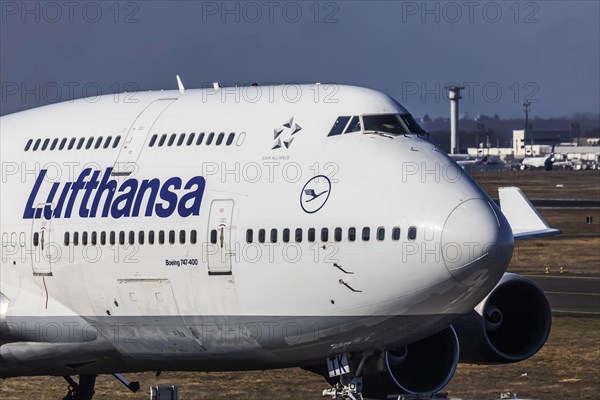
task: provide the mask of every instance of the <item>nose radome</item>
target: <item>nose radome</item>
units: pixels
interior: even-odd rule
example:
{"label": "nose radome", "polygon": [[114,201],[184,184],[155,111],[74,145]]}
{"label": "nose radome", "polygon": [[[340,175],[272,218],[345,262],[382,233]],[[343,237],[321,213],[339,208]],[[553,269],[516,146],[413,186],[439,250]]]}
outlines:
{"label": "nose radome", "polygon": [[443,259],[448,270],[453,277],[462,283],[469,286],[482,286],[489,278],[498,279],[505,271],[512,256],[513,242],[513,236],[509,225],[502,213],[497,213],[491,205],[484,199],[477,198],[465,201],[455,208],[448,217],[444,226],[441,238],[441,249]]}

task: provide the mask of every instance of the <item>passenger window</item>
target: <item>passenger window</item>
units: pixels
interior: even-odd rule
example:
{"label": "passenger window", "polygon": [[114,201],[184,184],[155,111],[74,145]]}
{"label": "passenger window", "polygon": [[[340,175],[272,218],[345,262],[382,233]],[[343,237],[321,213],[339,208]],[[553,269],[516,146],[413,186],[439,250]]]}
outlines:
{"label": "passenger window", "polygon": [[119,234],[119,243],[120,245],[124,245],[125,243],[125,233],[124,231],[120,231]]}
{"label": "passenger window", "polygon": [[73,245],[78,246],[79,244],[79,234],[78,232],[74,232],[73,235]]}
{"label": "passenger window", "polygon": [[37,139],[34,145],[33,150],[33,151],[37,151],[41,143],[41,139]]}
{"label": "passenger window", "polygon": [[216,145],[218,146],[222,144],[224,138],[224,134],[222,131],[218,136],[216,141]]}
{"label": "passenger window", "polygon": [[186,231],[184,230],[180,230],[179,237],[179,243],[181,244],[185,244],[186,242]]}
{"label": "passenger window", "polygon": [[171,134],[171,137],[170,135],[169,140],[167,146],[169,146],[169,147],[173,145],[175,141],[176,137],[176,134]]}
{"label": "passenger window", "polygon": [[334,239],[336,242],[340,242],[342,239],[342,228],[338,228],[340,227],[336,228],[335,227],[334,235]]}
{"label": "passenger window", "polygon": [[258,241],[261,243],[265,243],[266,233],[265,229],[260,229],[258,233]]}
{"label": "passenger window", "polygon": [[190,243],[192,244],[196,244],[197,242],[197,232],[196,230],[192,230],[190,233]]}
{"label": "passenger window", "polygon": [[100,244],[104,246],[105,244],[106,246],[106,232],[102,231],[100,235]]}
{"label": "passenger window", "polygon": [[79,140],[78,144],[77,142],[77,150],[80,150],[83,146],[85,142],[85,139],[86,138],[82,137]]}
{"label": "passenger window", "polygon": [[33,140],[31,139],[29,139],[25,146],[24,151],[28,151],[30,148],[33,142]]}
{"label": "passenger window", "polygon": [[169,244],[173,245],[175,242],[175,232],[176,231],[172,230],[170,231],[169,232]]}
{"label": "passenger window", "polygon": [[114,231],[111,231],[110,234],[110,245],[115,245],[116,241],[116,235]]}
{"label": "passenger window", "polygon": [[282,239],[284,243],[289,243],[290,239],[290,230],[287,228],[285,228],[282,233]]}
{"label": "passenger window", "polygon": [[59,150],[63,150],[64,149],[67,142],[67,138],[63,138],[61,141],[59,148]]}
{"label": "passenger window", "polygon": [[161,147],[163,146],[166,140],[167,135],[166,134],[162,134],[164,135],[161,135],[161,137],[159,141],[158,146]]}
{"label": "passenger window", "polygon": [[333,126],[328,135],[329,136],[333,136],[340,135],[344,130],[350,118],[349,116],[342,116],[344,117],[339,117],[335,122]]}
{"label": "passenger window", "polygon": [[186,134],[185,133],[181,133],[179,138],[177,142],[177,146],[181,146],[184,142]]}
{"label": "passenger window", "polygon": [[323,242],[327,242],[329,238],[329,233],[328,228],[322,228],[321,233],[321,241]]}
{"label": "passenger window", "polygon": [[408,239],[411,240],[415,240],[417,235],[417,229],[415,226],[411,226],[408,231]]}
{"label": "passenger window", "polygon": [[95,231],[91,233],[91,245],[96,246],[97,244],[97,231],[96,233]]}
{"label": "passenger window", "polygon": [[345,132],[345,133],[360,132],[361,130],[360,120],[358,116],[354,116],[351,120]]}
{"label": "passenger window", "polygon": [[45,139],[41,150],[44,151],[46,150],[49,144],[50,140],[51,139]]}
{"label": "passenger window", "polygon": [[94,140],[94,138],[92,137],[90,137],[87,142],[86,145],[86,150],[91,148],[93,144]]}
{"label": "passenger window", "polygon": [[205,136],[205,133],[203,132],[201,133],[200,133],[197,140],[196,145],[201,145]]}
{"label": "passenger window", "polygon": [[70,242],[70,234],[69,232],[65,232],[64,237],[64,244],[65,246],[69,246]]}
{"label": "passenger window", "polygon": [[356,228],[352,227],[351,226],[348,230],[348,239],[350,242],[354,242],[356,239]]}
{"label": "passenger window", "polygon": [[59,139],[57,138],[56,138],[52,141],[51,147],[50,145],[50,150],[53,151],[56,147],[58,143]]}
{"label": "passenger window", "polygon": [[278,238],[278,233],[277,229],[271,229],[270,234],[270,239],[271,243],[276,243]]}
{"label": "passenger window", "polygon": [[106,139],[106,140],[103,147],[105,149],[107,149],[110,145],[112,138],[112,136],[108,136]]}
{"label": "passenger window", "polygon": [[370,239],[370,228],[366,227],[365,226],[362,230],[362,240],[365,241],[369,241]]}
{"label": "passenger window", "polygon": [[155,242],[155,234],[153,230],[150,230],[148,234],[148,244],[153,245]]}
{"label": "passenger window", "polygon": [[314,228],[310,228],[308,231],[308,241],[310,242],[314,242],[315,240],[315,230]]}
{"label": "passenger window", "polygon": [[208,136],[207,138],[206,145],[211,145],[212,142],[214,138],[214,132],[211,132]]}
{"label": "passenger window", "polygon": [[227,139],[226,144],[228,146],[229,146],[233,143],[235,135],[235,133],[230,133]]}
{"label": "passenger window", "polygon": [[216,244],[217,242],[217,238],[218,234],[217,230],[213,229],[210,234],[210,240],[212,244]]}
{"label": "passenger window", "polygon": [[145,233],[142,229],[138,234],[138,243],[139,245],[143,245],[145,242]]}
{"label": "passenger window", "polygon": [[193,142],[195,137],[195,133],[191,133],[188,138],[187,142],[186,143],[187,146],[190,146]]}
{"label": "passenger window", "polygon": [[392,240],[397,241],[400,239],[401,233],[401,232],[399,227],[394,227],[392,233]]}
{"label": "passenger window", "polygon": [[103,140],[102,136],[100,136],[96,141],[95,146],[94,144],[94,149],[99,149],[101,145]]}
{"label": "passenger window", "polygon": [[246,234],[246,239],[247,243],[252,243],[253,241],[253,230],[251,229],[247,229]]}
{"label": "passenger window", "polygon": [[158,137],[157,133],[156,135],[155,133],[151,138],[149,143],[149,147],[153,147],[155,144]]}
{"label": "passenger window", "polygon": [[158,240],[159,244],[162,245],[165,243],[165,232],[162,230],[159,231]]}
{"label": "passenger window", "polygon": [[377,240],[379,241],[383,241],[385,238],[385,228],[381,227],[380,226],[377,230]]}
{"label": "passenger window", "polygon": [[121,138],[120,134],[119,136],[116,136],[112,146],[112,148],[116,148],[118,145],[121,139]]}
{"label": "passenger window", "polygon": [[303,238],[303,232],[301,228],[297,228],[295,231],[295,242],[300,243],[302,242]]}
{"label": "passenger window", "polygon": [[68,150],[72,150],[76,142],[76,138],[71,138],[71,139],[68,146]]}
{"label": "passenger window", "polygon": [[134,245],[135,241],[135,233],[134,231],[130,231],[128,237],[128,241],[129,245]]}

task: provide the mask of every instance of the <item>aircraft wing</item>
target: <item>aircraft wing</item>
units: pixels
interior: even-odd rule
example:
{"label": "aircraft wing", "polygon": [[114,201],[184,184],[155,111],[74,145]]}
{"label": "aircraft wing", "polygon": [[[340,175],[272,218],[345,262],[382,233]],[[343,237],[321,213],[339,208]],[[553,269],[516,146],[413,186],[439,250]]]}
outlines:
{"label": "aircraft wing", "polygon": [[501,187],[499,190],[499,197],[501,210],[507,219],[512,229],[515,240],[529,239],[533,238],[556,235],[562,233],[560,230],[549,227],[519,187]]}

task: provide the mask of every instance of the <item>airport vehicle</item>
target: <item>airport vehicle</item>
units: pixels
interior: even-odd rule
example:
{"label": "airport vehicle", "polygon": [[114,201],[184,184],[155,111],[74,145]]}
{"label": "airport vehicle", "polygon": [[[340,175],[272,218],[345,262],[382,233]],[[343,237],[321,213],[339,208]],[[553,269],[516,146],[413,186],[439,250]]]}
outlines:
{"label": "airport vehicle", "polygon": [[542,292],[529,280],[506,272],[515,240],[559,233],[546,225],[517,187],[500,190],[501,209],[445,152],[435,145],[403,106],[380,92],[356,87],[332,85],[262,86],[185,90],[180,83],[180,90],[138,93],[51,105],[0,118],[2,170],[1,205],[2,258],[0,283],[1,319],[0,377],[47,375],[64,376],[70,384],[67,399],[92,399],[96,375],[148,371],[202,371],[266,369],[298,366],[322,375],[332,384],[324,393],[335,398],[383,398],[396,393],[434,393],[449,383],[458,362],[501,363],[520,361],[535,354],[545,343],[551,326],[550,307]]}

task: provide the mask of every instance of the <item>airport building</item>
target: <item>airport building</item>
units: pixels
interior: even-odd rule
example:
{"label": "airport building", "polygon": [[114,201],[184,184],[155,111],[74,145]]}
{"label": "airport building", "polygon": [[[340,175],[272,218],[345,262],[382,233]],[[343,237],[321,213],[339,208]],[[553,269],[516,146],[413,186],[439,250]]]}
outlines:
{"label": "airport building", "polygon": [[557,161],[572,161],[579,163],[598,165],[600,162],[600,138],[571,138],[569,132],[565,131],[535,131],[513,130],[512,147],[498,148],[500,147],[490,147],[468,148],[468,155],[472,158],[480,158],[486,156],[494,156],[504,160],[522,160],[528,157],[537,157],[549,155],[553,153]]}

